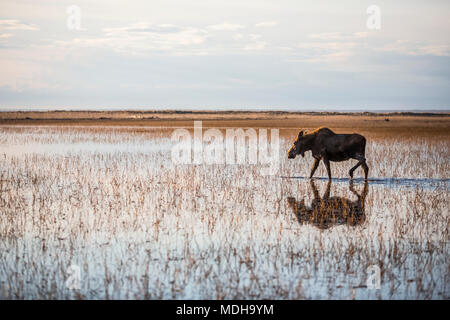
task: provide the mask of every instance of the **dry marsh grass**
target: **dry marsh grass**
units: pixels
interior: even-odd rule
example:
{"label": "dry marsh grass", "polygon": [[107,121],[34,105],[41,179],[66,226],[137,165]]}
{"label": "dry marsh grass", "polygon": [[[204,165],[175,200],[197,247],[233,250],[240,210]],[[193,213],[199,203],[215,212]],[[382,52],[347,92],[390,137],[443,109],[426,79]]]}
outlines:
{"label": "dry marsh grass", "polygon": [[[354,223],[346,217],[338,220],[338,215],[349,211],[348,203],[362,201],[356,197],[364,192],[364,184],[358,180],[351,186],[348,181],[336,179],[330,186],[331,208],[316,208],[308,218],[299,219],[289,200],[313,207],[316,190],[321,198],[327,190],[327,181],[319,179],[312,185],[305,179],[312,163],[310,156],[287,161],[285,154],[292,141],[290,131],[282,135],[280,172],[273,176],[260,176],[258,165],[173,165],[170,160],[170,130],[104,127],[40,126],[34,127],[2,126],[0,132],[0,299],[343,299],[449,299],[449,218],[448,209],[449,137],[445,135],[416,135],[412,131],[399,137],[388,133],[368,133],[367,156],[371,180],[363,204],[365,216]],[[371,289],[366,286],[369,267],[376,265],[381,269],[381,289]],[[78,265],[81,270],[80,289],[74,290],[66,287],[70,265]],[[332,164],[333,177],[346,177],[351,162]],[[327,228],[318,227],[319,215],[331,210],[336,214],[327,219]],[[322,164],[315,175],[326,176]]]}

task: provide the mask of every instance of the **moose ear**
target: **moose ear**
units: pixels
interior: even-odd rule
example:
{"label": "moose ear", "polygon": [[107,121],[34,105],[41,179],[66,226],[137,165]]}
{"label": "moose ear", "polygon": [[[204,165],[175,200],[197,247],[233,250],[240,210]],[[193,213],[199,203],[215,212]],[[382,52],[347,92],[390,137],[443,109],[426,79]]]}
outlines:
{"label": "moose ear", "polygon": [[303,131],[300,131],[298,135],[298,138],[301,138],[299,137],[303,136]]}

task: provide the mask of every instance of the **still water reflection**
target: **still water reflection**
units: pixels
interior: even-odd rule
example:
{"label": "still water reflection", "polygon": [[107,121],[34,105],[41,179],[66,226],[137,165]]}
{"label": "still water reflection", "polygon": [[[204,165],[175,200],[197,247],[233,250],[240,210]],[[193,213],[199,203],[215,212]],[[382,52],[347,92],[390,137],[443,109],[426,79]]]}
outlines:
{"label": "still water reflection", "polygon": [[310,183],[314,198],[310,206],[305,204],[305,199],[290,197],[287,200],[289,205],[293,210],[300,224],[310,223],[320,229],[327,229],[339,225],[344,225],[355,226],[363,224],[366,218],[365,211],[365,202],[368,192],[368,183],[364,183],[364,188],[361,194],[356,191],[352,181],[349,185],[349,189],[353,194],[357,196],[357,200],[353,201],[346,197],[330,196],[331,181],[329,181],[325,192],[321,198],[313,179]]}

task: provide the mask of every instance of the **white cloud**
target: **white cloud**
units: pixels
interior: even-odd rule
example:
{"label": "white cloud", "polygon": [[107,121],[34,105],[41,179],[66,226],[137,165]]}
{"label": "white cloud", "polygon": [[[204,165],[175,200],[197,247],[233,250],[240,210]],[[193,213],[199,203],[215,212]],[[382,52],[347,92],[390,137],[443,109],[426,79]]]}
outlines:
{"label": "white cloud", "polygon": [[450,56],[450,45],[427,45],[429,46],[424,46],[419,48],[419,52],[426,54],[437,56]]}
{"label": "white cloud", "polygon": [[292,60],[293,61],[331,63],[337,63],[345,61],[361,52],[357,50],[367,46],[366,42],[360,42],[363,40],[374,35],[374,32],[355,32],[351,33],[337,32],[332,32],[328,33],[308,34],[308,38],[312,39],[312,41],[300,43],[296,45],[300,58]]}
{"label": "white cloud", "polygon": [[39,27],[33,24],[31,24],[23,23],[18,20],[0,20],[0,30],[19,30],[34,31],[39,30]]}
{"label": "white cloud", "polygon": [[138,22],[125,27],[110,28],[106,28],[102,29],[105,35],[109,36],[122,35],[126,33],[141,34],[141,35],[146,33],[151,34],[157,33],[164,34],[182,32],[183,28],[170,24],[153,24],[145,22]]}
{"label": "white cloud", "polygon": [[370,32],[362,32],[348,33],[336,32],[332,32],[330,33],[325,33],[313,34],[309,35],[309,38],[321,40],[349,40],[356,39],[365,38],[369,37],[371,33]]}
{"label": "white cloud", "polygon": [[14,36],[14,34],[8,33],[1,34],[0,32],[0,39],[6,39]]}
{"label": "white cloud", "polygon": [[34,31],[39,30],[39,27],[33,24],[31,24],[23,23],[18,20],[13,20],[9,19],[11,20],[0,20],[0,40],[3,40],[14,37],[16,35],[13,33],[10,32],[12,31]]}
{"label": "white cloud", "polygon": [[224,24],[211,25],[207,27],[209,29],[219,31],[234,31],[242,29],[246,28],[245,27],[245,26],[237,24],[223,23]]}
{"label": "white cloud", "polygon": [[153,53],[162,53],[174,55],[208,55],[217,53],[224,54],[224,53],[233,54],[237,53],[241,54],[245,51],[259,51],[269,49],[267,40],[265,40],[261,34],[251,33],[246,33],[224,34],[220,31],[238,30],[246,27],[239,25],[233,25],[228,23],[217,25],[211,25],[204,27],[188,27],[171,24],[157,24],[145,22],[137,22],[126,26],[103,28],[100,35],[93,36],[83,35],[70,40],[54,41],[55,47],[66,48],[67,50],[85,48],[113,50],[121,54],[133,56],[141,55],[147,55]]}
{"label": "white cloud", "polygon": [[446,44],[428,44],[424,42],[413,41],[405,40],[399,40],[386,44],[377,50],[385,52],[390,52],[407,55],[414,56],[432,55],[433,56],[450,56],[450,45]]}
{"label": "white cloud", "polygon": [[258,27],[272,27],[278,25],[278,22],[276,21],[267,21],[263,22],[257,23],[253,26]]}
{"label": "white cloud", "polygon": [[250,51],[263,50],[266,48],[267,44],[267,42],[263,41],[254,41],[244,46],[243,50]]}
{"label": "white cloud", "polygon": [[357,46],[357,42],[303,42],[305,43],[300,43],[296,46],[297,48],[306,49],[315,49],[330,50],[334,50],[338,51],[342,50],[346,50],[354,48]]}
{"label": "white cloud", "polygon": [[249,35],[250,39],[255,40],[257,40],[263,37],[259,34],[251,34]]}
{"label": "white cloud", "polygon": [[297,54],[301,56],[295,61],[310,62],[336,62],[345,60],[354,55],[354,51],[357,47],[359,43],[353,42],[305,42],[296,45],[297,50],[298,48]]}
{"label": "white cloud", "polygon": [[203,43],[208,36],[207,31],[198,28],[188,27],[183,27],[170,24],[155,24],[144,22],[137,22],[124,27],[108,28],[102,29],[102,35],[93,37],[84,36],[67,41],[56,41],[55,44],[64,46],[92,48],[103,48],[115,50],[121,53],[134,55],[145,54],[154,51],[159,52],[164,51],[174,53],[188,53],[190,48],[195,51],[197,46]]}

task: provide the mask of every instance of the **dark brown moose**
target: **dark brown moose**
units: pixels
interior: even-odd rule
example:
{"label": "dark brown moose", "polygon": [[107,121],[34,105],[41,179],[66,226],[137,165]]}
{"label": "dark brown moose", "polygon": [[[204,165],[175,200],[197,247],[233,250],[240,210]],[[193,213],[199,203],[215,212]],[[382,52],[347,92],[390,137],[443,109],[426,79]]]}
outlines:
{"label": "dark brown moose", "polygon": [[337,134],[327,128],[319,128],[311,132],[307,133],[300,131],[297,138],[288,152],[288,158],[293,159],[300,153],[303,158],[306,151],[311,151],[314,159],[314,163],[310,173],[310,178],[312,178],[319,164],[322,159],[326,167],[329,179],[331,179],[330,161],[338,162],[353,159],[358,160],[358,163],[350,169],[349,174],[353,179],[353,173],[360,165],[363,168],[366,181],[368,178],[368,173],[369,169],[366,163],[365,152],[366,139],[361,135],[355,133],[351,134]]}
{"label": "dark brown moose", "polygon": [[344,225],[355,226],[360,225],[366,220],[365,209],[365,202],[368,192],[368,183],[365,182],[364,188],[360,196],[355,190],[352,183],[350,183],[350,189],[357,197],[356,202],[343,197],[330,197],[330,192],[331,182],[328,183],[327,188],[322,198],[321,198],[313,180],[310,181],[314,195],[314,199],[308,208],[305,204],[305,200],[298,201],[293,197],[288,197],[288,204],[293,210],[300,224],[310,223],[318,228],[323,230],[338,225]]}

